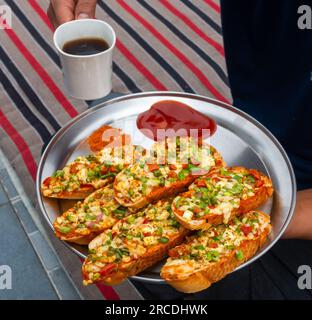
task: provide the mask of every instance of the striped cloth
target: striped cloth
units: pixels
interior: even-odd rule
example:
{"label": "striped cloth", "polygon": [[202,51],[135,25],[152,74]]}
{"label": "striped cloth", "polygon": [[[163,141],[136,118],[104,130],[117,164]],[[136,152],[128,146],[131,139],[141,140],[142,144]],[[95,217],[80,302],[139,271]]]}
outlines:
{"label": "striped cloth", "polygon": [[[184,91],[209,96],[227,102],[231,101],[225,64],[220,19],[220,8],[217,0],[210,0],[102,0],[98,1],[97,18],[107,21],[115,30],[118,38],[114,55],[113,76],[113,91],[123,93],[158,90]],[[0,146],[14,167],[30,197],[36,206],[34,182],[42,148],[56,131],[76,115],[87,109],[87,103],[67,97],[63,89],[60,61],[52,42],[53,28],[46,15],[48,0],[30,0],[26,1],[0,0],[0,5],[6,4],[12,9],[13,17],[12,29],[0,30],[1,85],[0,100]],[[119,297],[114,291],[109,291],[108,297]]]}

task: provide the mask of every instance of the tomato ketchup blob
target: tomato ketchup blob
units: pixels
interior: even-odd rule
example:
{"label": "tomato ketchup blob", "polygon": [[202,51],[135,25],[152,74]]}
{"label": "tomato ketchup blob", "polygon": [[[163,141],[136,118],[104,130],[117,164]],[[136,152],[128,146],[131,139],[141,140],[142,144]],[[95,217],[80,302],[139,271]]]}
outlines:
{"label": "tomato ketchup blob", "polygon": [[200,139],[205,139],[212,135],[216,132],[217,126],[215,121],[209,117],[199,112],[187,105],[178,101],[170,100],[163,100],[152,105],[150,109],[140,114],[137,119],[137,126],[144,135],[153,140],[158,141],[162,140],[167,137],[178,136],[187,136],[196,137]]}

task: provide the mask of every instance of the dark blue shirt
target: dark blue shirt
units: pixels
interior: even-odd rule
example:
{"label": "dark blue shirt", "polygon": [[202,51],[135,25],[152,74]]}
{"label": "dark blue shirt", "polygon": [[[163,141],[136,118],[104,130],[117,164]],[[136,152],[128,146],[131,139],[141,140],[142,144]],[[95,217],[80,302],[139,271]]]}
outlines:
{"label": "dark blue shirt", "polygon": [[287,152],[294,167],[299,189],[312,188],[312,49],[312,30],[301,30],[298,26],[298,18],[302,15],[298,13],[298,7],[304,4],[312,7],[312,0],[301,1],[297,0],[221,0],[223,33],[226,58],[230,84],[235,106],[245,111],[254,117],[269,129],[281,143]]}

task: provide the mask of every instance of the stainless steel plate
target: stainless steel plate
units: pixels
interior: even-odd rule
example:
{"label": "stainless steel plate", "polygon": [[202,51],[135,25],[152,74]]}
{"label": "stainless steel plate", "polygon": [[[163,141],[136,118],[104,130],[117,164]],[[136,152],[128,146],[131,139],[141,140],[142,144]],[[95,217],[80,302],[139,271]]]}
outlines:
{"label": "stainless steel plate", "polygon": [[[228,165],[240,165],[260,170],[270,176],[273,181],[275,189],[274,197],[260,209],[271,215],[273,230],[265,247],[253,258],[239,267],[238,269],[242,268],[254,261],[271,248],[280,237],[290,221],[294,210],[296,194],[296,185],[293,170],[285,152],[273,135],[257,121],[245,113],[231,106],[206,97],[182,93],[168,92],[152,92],[125,96],[111,100],[90,109],[75,118],[57,133],[46,148],[39,165],[37,177],[37,195],[42,213],[51,227],[56,217],[73,204],[71,201],[48,199],[41,196],[40,185],[45,178],[79,155],[90,153],[86,139],[92,132],[104,124],[108,124],[121,128],[132,136],[134,143],[149,148],[153,142],[144,136],[136,127],[136,119],[138,114],[150,108],[155,101],[171,99],[186,103],[195,109],[214,118],[217,122],[218,128],[210,142],[223,156]],[[162,263],[134,277],[139,280],[161,284],[165,282],[160,278],[159,273]],[[67,243],[65,244],[77,254],[84,258],[87,252],[86,247]]]}

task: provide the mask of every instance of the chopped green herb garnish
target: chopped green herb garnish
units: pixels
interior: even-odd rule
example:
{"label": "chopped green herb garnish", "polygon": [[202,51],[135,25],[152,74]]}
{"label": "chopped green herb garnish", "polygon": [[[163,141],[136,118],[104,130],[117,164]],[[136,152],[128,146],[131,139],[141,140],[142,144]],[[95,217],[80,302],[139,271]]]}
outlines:
{"label": "chopped green herb garnish", "polygon": [[166,237],[162,237],[160,238],[159,238],[158,242],[159,240],[159,242],[164,244],[168,242],[170,240]]}
{"label": "chopped green herb garnish", "polygon": [[163,233],[163,228],[159,226],[158,225],[156,232],[157,235],[162,235]]}
{"label": "chopped green herb garnish", "polygon": [[107,208],[103,207],[101,207],[101,212],[107,216],[109,216],[109,210]]}
{"label": "chopped green herb garnish", "polygon": [[205,247],[202,245],[198,245],[193,247],[195,248],[193,249],[200,250],[205,250]]}
{"label": "chopped green herb garnish", "polygon": [[147,184],[145,183],[143,183],[141,189],[143,194],[145,195],[147,191]]}
{"label": "chopped green herb garnish", "polygon": [[59,230],[61,233],[66,234],[70,232],[71,230],[71,228],[70,227],[62,226],[64,227],[60,227]]}
{"label": "chopped green herb garnish", "polygon": [[235,255],[238,261],[239,260],[240,261],[244,259],[244,256],[242,251],[241,250],[237,250],[239,251],[236,251]]}
{"label": "chopped green herb garnish", "polygon": [[99,178],[104,179],[106,179],[111,177],[115,177],[117,175],[114,173],[108,173],[103,175]]}
{"label": "chopped green herb garnish", "polygon": [[64,175],[64,171],[62,170],[58,170],[51,176],[56,178],[60,177],[63,177]]}
{"label": "chopped green herb garnish", "polygon": [[75,221],[75,217],[71,214],[70,214],[66,216],[66,219],[71,222],[74,222]]}
{"label": "chopped green herb garnish", "polygon": [[235,246],[233,245],[228,245],[225,247],[229,250],[234,250],[235,248]]}
{"label": "chopped green herb garnish", "polygon": [[110,168],[108,167],[112,166],[112,162],[107,161],[105,162],[104,163],[105,167]]}
{"label": "chopped green herb garnish", "polygon": [[254,184],[255,182],[255,180],[254,176],[250,175],[248,175],[246,179],[246,182],[249,184]]}
{"label": "chopped green herb garnish", "polygon": [[89,221],[92,220],[96,220],[96,216],[93,214],[87,213],[85,217],[85,220]]}
{"label": "chopped green herb garnish", "polygon": [[114,212],[114,216],[115,214],[116,218],[121,219],[125,216],[126,212],[126,210],[121,208],[118,208],[120,209],[116,209]]}
{"label": "chopped green herb garnish", "polygon": [[210,261],[214,262],[218,260],[219,254],[219,253],[220,252],[216,251],[212,250],[214,251],[210,251],[206,254],[206,258],[209,262]]}
{"label": "chopped green herb garnish", "polygon": [[184,180],[186,177],[187,176],[189,175],[189,171],[186,169],[181,170],[178,174],[178,178],[181,180]]}
{"label": "chopped green herb garnish", "polygon": [[85,157],[87,158],[86,159],[90,162],[97,162],[97,158],[93,155],[89,155]]}
{"label": "chopped green herb garnish", "polygon": [[133,224],[134,223],[136,218],[134,217],[136,216],[131,216],[126,219],[126,220],[129,224]]}
{"label": "chopped green herb garnish", "polygon": [[161,186],[165,186],[165,178],[163,177],[159,177],[159,185]]}
{"label": "chopped green herb garnish", "polygon": [[178,221],[174,220],[171,224],[171,226],[177,229],[181,228],[180,227],[180,223]]}
{"label": "chopped green herb garnish", "polygon": [[221,175],[225,176],[229,176],[229,174],[227,170],[228,169],[222,168],[220,170]]}
{"label": "chopped green herb garnish", "polygon": [[154,176],[156,177],[160,177],[161,175],[161,174],[160,170],[155,170],[153,173]]}

